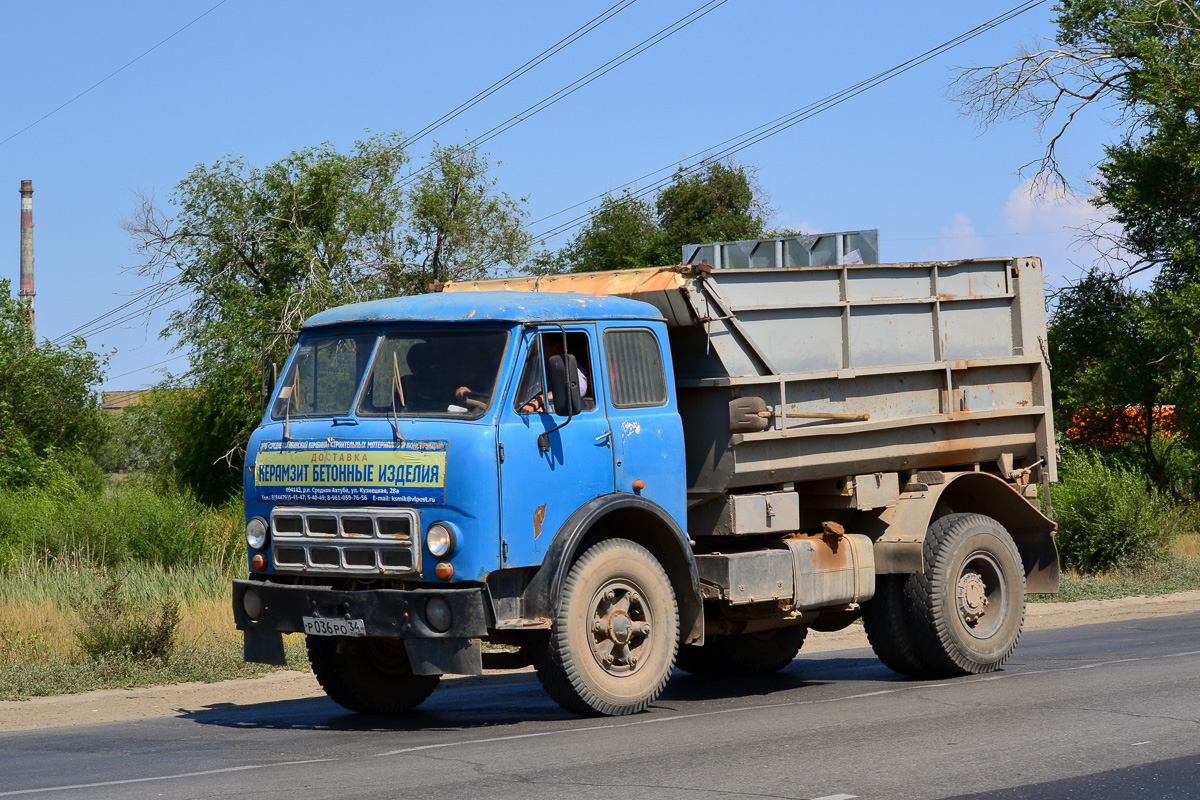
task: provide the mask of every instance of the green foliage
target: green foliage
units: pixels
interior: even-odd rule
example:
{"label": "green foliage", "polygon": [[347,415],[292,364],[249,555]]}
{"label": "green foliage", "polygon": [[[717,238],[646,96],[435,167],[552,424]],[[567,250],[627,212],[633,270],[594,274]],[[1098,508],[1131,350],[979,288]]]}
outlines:
{"label": "green foliage", "polygon": [[165,443],[160,459],[204,501],[216,503],[238,490],[244,453],[240,449],[261,416],[262,347],[268,362],[282,363],[303,320],[314,312],[344,303],[428,290],[429,282],[480,276],[522,259],[530,243],[521,228],[521,203],[495,191],[486,160],[472,148],[436,147],[426,168],[413,176],[406,173],[408,158],[399,132],[358,141],[346,154],[328,144],[302,149],[260,169],[232,156],[195,169],[177,185],[172,201],[178,213],[169,219],[147,198],[126,226],[144,260],[138,271],[157,282],[162,293],[191,290],[187,307],[171,316],[163,335],[174,335],[190,356],[191,372],[165,380],[148,410]]}
{"label": "green foliage", "polygon": [[168,597],[151,607],[131,601],[122,595],[122,580],[113,578],[102,590],[95,603],[79,604],[81,626],[76,635],[80,647],[89,658],[98,659],[118,654],[137,659],[168,657],[173,650],[181,617],[178,598]]}
{"label": "green foliage", "polygon": [[1176,428],[1192,448],[1200,445],[1200,404],[1196,403],[1200,395],[1200,277],[1196,280],[1184,282],[1160,281],[1155,287],[1145,322],[1146,336],[1156,343],[1156,355],[1152,362],[1157,381],[1161,384],[1164,398],[1174,405],[1173,415]]}
{"label": "green foliage", "polygon": [[1098,447],[1119,458],[1130,452],[1133,461],[1159,487],[1186,501],[1199,497],[1200,483],[1194,465],[1199,459],[1195,443],[1200,442],[1200,407],[1194,399],[1200,395],[1200,282],[1160,282],[1150,291],[1135,290],[1094,270],[1060,295],[1049,328],[1054,403],[1059,429],[1068,432],[1073,443]]}
{"label": "green foliage", "polygon": [[684,244],[752,239],[762,235],[766,216],[763,204],[756,196],[752,173],[745,167],[710,161],[706,169],[690,173],[679,170],[674,180],[659,193],[655,204],[662,233],[657,244],[657,264],[677,263],[681,248]]}
{"label": "green foliage", "polygon": [[670,184],[660,190],[653,205],[627,190],[619,197],[606,196],[571,242],[555,253],[543,253],[535,263],[533,272],[579,272],[659,266],[677,263],[684,244],[757,238],[762,235],[767,211],[747,167],[711,161],[703,169],[690,172],[680,168]]}
{"label": "green foliage", "polygon": [[160,417],[155,411],[156,403],[155,394],[151,394],[147,405],[135,405],[127,407],[119,413],[103,415],[106,429],[106,440],[96,456],[97,463],[105,473],[114,474],[136,473],[162,475],[167,474],[170,459]]}
{"label": "green foliage", "polygon": [[1064,453],[1061,481],[1051,490],[1055,519],[1059,526],[1057,541],[1063,565],[1086,573],[1115,568],[1137,566],[1163,556],[1179,531],[1183,514],[1167,496],[1148,484],[1142,475],[1129,468],[1111,464],[1095,454],[1068,450]]}
{"label": "green foliage", "polygon": [[1162,379],[1162,342],[1147,329],[1154,309],[1150,294],[1129,289],[1095,270],[1060,295],[1048,331],[1058,429],[1070,432],[1076,443],[1106,446],[1133,446],[1144,469],[1159,486],[1164,485],[1164,473],[1151,444],[1161,421],[1160,407],[1168,402]]}
{"label": "green foliage", "polygon": [[1200,18],[1193,3],[1182,0],[1064,0],[1056,6],[1057,41],[1037,51],[1023,51],[1005,64],[961,70],[952,87],[963,105],[986,125],[1008,118],[1031,118],[1039,128],[1052,127],[1037,178],[1065,183],[1054,151],[1080,112],[1091,103],[1115,109],[1116,141],[1105,148],[1092,202],[1108,209],[1121,230],[1114,236],[1097,236],[1115,247],[1109,252],[1131,270],[1162,266],[1161,278],[1172,283],[1200,276],[1200,99]]}
{"label": "green foliage", "polygon": [[54,460],[83,463],[104,443],[105,429],[93,387],[101,381],[105,359],[86,350],[84,340],[76,339],[61,347],[46,341],[38,345],[31,336],[26,308],[11,297],[9,281],[0,280],[0,487],[30,486],[43,482]]}
{"label": "green foliage", "polygon": [[240,507],[214,509],[196,500],[187,490],[134,480],[98,492],[80,485],[76,475],[59,470],[44,487],[0,492],[0,571],[30,559],[50,565],[87,564],[117,569],[136,562],[176,568],[206,563],[239,564],[244,556]]}
{"label": "green foliage", "polygon": [[[93,659],[78,660],[60,658],[4,660],[0,651],[0,700],[16,700],[113,688],[129,688],[187,682],[213,682],[258,676],[277,668],[242,661],[241,642],[211,642],[198,649],[179,649],[166,658],[144,658],[117,653]],[[285,650],[289,669],[305,671],[309,670],[302,637],[285,637]]]}
{"label": "green foliage", "polygon": [[1113,219],[1123,227],[1123,244],[1146,263],[1163,265],[1165,278],[1172,281],[1200,277],[1200,123],[1200,21],[1191,2],[1128,2],[1124,0],[1077,0],[1059,5],[1060,42],[1081,52],[1102,54],[1116,67],[1103,70],[1113,76],[1103,94],[1121,109],[1126,126],[1120,142],[1105,148],[1106,159],[1101,164],[1094,204],[1113,208]]}
{"label": "green foliage", "polygon": [[521,203],[504,193],[495,192],[496,180],[488,178],[489,162],[475,149],[461,146],[439,147],[430,154],[430,168],[421,173],[411,190],[409,230],[405,238],[407,256],[412,260],[400,278],[404,294],[423,293],[435,282],[484,278],[503,264],[516,264],[524,258],[530,248],[531,236],[523,229]]}
{"label": "green foliage", "polygon": [[1069,571],[1062,575],[1059,592],[1055,594],[1030,595],[1029,599],[1034,602],[1070,602],[1082,600],[1100,600],[1145,595],[1160,595],[1200,589],[1200,561],[1176,555],[1169,555],[1134,567],[1127,567],[1091,574],[1085,574]]}
{"label": "green foliage", "polygon": [[570,244],[553,254],[542,254],[541,272],[585,272],[615,269],[633,269],[655,264],[653,249],[660,232],[653,208],[650,204],[625,190],[620,197],[605,196]]}

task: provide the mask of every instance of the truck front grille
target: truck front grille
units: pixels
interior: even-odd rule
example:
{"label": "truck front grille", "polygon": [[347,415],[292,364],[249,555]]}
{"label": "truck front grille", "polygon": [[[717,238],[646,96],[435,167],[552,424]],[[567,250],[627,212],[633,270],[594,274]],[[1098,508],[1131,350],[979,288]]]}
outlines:
{"label": "truck front grille", "polygon": [[272,560],[277,572],[296,573],[348,573],[403,574],[418,573],[420,569],[420,526],[418,514],[410,509],[364,509],[342,510],[277,507],[271,512]]}

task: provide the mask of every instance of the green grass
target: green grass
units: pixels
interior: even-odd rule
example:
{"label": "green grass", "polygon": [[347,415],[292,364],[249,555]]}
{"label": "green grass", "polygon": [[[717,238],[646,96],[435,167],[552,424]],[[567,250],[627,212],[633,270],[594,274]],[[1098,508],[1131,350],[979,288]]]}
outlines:
{"label": "green grass", "polygon": [[1171,556],[1139,566],[1091,574],[1069,572],[1063,573],[1059,594],[1034,594],[1029,596],[1030,602],[1068,602],[1082,600],[1110,599],[1144,595],[1160,595],[1200,589],[1200,561],[1182,556]]}
{"label": "green grass", "polygon": [[107,486],[99,493],[83,488],[68,475],[59,474],[54,482],[42,488],[0,491],[0,570],[29,561],[69,569],[75,565],[97,566],[111,569],[131,564],[153,564],[169,567],[211,565],[220,570],[240,568],[244,554],[241,508],[233,503],[216,509],[200,503],[186,491],[145,480],[133,480]]}
{"label": "green grass", "polygon": [[[0,700],[22,700],[32,697],[76,693],[99,689],[128,688],[186,682],[213,682],[261,675],[276,668],[243,662],[240,642],[220,642],[199,649],[183,648],[166,658],[140,658],[124,654],[115,654],[95,659],[51,657],[28,661],[0,659]],[[289,668],[308,671],[308,664],[301,637],[285,637]]]}
{"label": "green grass", "polygon": [[[229,597],[231,577],[245,571],[240,507],[235,502],[216,509],[199,503],[185,491],[137,480],[111,484],[98,492],[86,488],[62,473],[44,488],[0,492],[0,699],[193,681],[215,681],[261,674],[273,668],[242,662],[240,633],[234,629]],[[307,669],[302,637],[286,637],[289,662],[294,668]],[[137,631],[142,622],[162,624],[165,609],[178,609],[178,623],[170,613],[170,631]],[[160,634],[154,647],[139,643],[144,634]]]}

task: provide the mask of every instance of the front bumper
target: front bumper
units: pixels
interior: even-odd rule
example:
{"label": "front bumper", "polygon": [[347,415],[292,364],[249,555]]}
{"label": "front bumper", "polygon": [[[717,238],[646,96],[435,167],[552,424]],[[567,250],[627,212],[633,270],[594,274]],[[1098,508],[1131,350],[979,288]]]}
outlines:
{"label": "front bumper", "polygon": [[[367,637],[403,639],[415,673],[420,674],[439,674],[444,672],[479,674],[479,639],[486,635],[490,617],[483,589],[479,587],[398,590],[386,589],[345,591],[319,587],[235,579],[233,583],[233,610],[236,627],[245,633],[245,657],[247,661],[277,664],[283,662],[282,633],[304,632],[303,616],[362,620]],[[436,630],[426,617],[426,605],[434,596],[443,599],[450,609],[450,626],[444,631]],[[244,598],[247,591],[258,593],[262,611],[253,620],[246,612]]]}

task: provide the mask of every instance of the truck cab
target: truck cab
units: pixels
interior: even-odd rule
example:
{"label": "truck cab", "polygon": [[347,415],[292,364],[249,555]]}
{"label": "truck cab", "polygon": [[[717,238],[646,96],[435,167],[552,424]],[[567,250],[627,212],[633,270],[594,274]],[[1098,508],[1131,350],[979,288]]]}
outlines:
{"label": "truck cab", "polygon": [[[282,662],[281,632],[305,633],[316,676],[338,702],[359,711],[400,711],[422,700],[442,673],[477,674],[482,669],[481,640],[512,641],[526,651],[549,635],[565,576],[560,568],[566,549],[576,550],[598,514],[648,524],[622,540],[671,562],[674,591],[613,583],[622,598],[592,615],[618,632],[593,646],[618,678],[643,669],[651,655],[670,672],[679,622],[674,593],[691,597],[692,627],[699,625],[698,583],[685,532],[685,486],[679,457],[684,445],[663,318],[652,306],[624,298],[491,292],[476,294],[437,294],[345,306],[308,319],[249,446],[244,482],[250,577],[234,583],[234,608],[250,660]],[[662,624],[673,632],[654,648],[643,629]],[[612,692],[604,701],[608,707],[625,702]]]}

